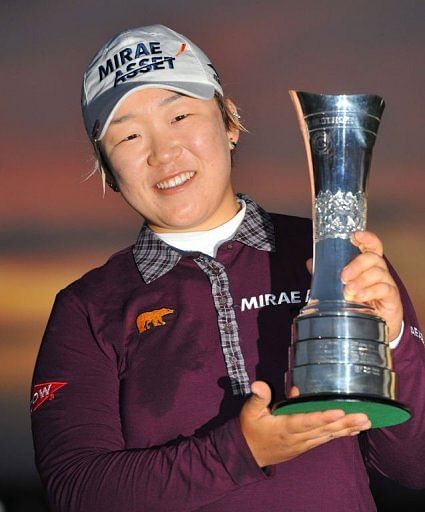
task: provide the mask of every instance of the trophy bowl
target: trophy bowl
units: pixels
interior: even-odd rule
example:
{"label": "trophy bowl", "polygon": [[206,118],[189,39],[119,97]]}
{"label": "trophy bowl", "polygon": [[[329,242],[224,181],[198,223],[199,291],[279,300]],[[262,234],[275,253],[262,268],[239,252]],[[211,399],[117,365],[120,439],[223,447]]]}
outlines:
{"label": "trophy bowl", "polygon": [[313,267],[310,299],[294,320],[292,327],[292,339],[289,351],[289,368],[285,375],[285,383],[287,394],[292,386],[297,386],[300,395],[275,405],[273,415],[341,409],[347,413],[362,412],[368,416],[374,428],[399,424],[410,419],[410,411],[396,400],[396,377],[393,367],[386,323],[369,305],[345,300],[340,275],[342,269],[360,252],[349,240],[353,232],[365,230],[367,213],[366,190],[373,147],[384,107],[383,99],[375,95],[325,95],[296,91],[290,91],[303,135],[308,160],[312,194],[313,244]]}

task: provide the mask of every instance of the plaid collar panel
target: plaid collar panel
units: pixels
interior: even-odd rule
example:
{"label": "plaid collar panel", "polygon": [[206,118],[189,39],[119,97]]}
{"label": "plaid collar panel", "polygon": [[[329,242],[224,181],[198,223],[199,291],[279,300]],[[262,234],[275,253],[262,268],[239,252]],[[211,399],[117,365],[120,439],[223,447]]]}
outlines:
{"label": "plaid collar panel", "polygon": [[[174,268],[183,256],[194,253],[188,253],[177,249],[165,243],[151,230],[145,221],[139,234],[133,249],[133,257],[140,273],[144,281],[148,284],[165,274]],[[243,194],[237,194],[237,198],[245,201],[246,205],[246,212],[242,222],[232,239],[254,248],[265,251],[275,252],[275,240],[274,227],[270,215],[247,196]]]}

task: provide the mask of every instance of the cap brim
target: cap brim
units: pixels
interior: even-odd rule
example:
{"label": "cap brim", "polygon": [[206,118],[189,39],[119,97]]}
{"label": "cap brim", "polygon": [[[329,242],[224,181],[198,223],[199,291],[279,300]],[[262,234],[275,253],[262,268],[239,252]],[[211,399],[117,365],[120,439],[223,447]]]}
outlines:
{"label": "cap brim", "polygon": [[102,139],[119,105],[130,95],[140,89],[157,88],[170,90],[199,99],[208,100],[214,97],[215,89],[213,85],[209,83],[177,82],[161,82],[151,83],[147,82],[143,83],[124,84],[120,85],[120,94],[118,98],[116,89],[110,89],[102,95],[94,100],[91,108],[98,113],[92,124],[98,124],[97,133],[92,136],[98,140]]}

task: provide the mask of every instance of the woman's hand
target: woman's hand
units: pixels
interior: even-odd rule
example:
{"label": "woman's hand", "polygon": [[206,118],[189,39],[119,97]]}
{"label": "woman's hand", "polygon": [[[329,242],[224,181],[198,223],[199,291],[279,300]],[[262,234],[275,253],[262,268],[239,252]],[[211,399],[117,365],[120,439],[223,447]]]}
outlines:
{"label": "woman's hand", "polygon": [[[374,233],[366,231],[358,231],[352,237],[352,242],[362,253],[351,261],[341,272],[341,278],[344,284],[344,295],[346,300],[370,304],[386,322],[389,330],[389,341],[396,339],[400,333],[403,317],[403,309],[398,288],[388,269],[386,262],[383,257],[383,246],[381,241]],[[312,258],[306,261],[307,270],[312,273]]]}
{"label": "woman's hand", "polygon": [[389,341],[395,340],[400,333],[403,317],[403,309],[398,288],[390,273],[387,265],[383,257],[383,245],[379,238],[373,233],[366,231],[360,231],[353,234],[352,242],[362,253],[351,261],[341,272],[341,278],[344,284],[344,295],[346,300],[367,303],[374,307],[378,315],[386,321],[389,331]]}
{"label": "woman's hand", "polygon": [[[269,408],[271,393],[269,386],[265,382],[255,381],[251,387],[253,394],[243,406],[240,416],[240,421],[242,432],[251,451],[258,465],[262,467],[287,461],[312,449],[339,437],[356,435],[361,431],[369,429],[372,425],[364,413],[352,414],[346,414],[340,409],[318,412],[273,416]],[[298,395],[297,391],[294,387],[290,394],[290,398]]]}

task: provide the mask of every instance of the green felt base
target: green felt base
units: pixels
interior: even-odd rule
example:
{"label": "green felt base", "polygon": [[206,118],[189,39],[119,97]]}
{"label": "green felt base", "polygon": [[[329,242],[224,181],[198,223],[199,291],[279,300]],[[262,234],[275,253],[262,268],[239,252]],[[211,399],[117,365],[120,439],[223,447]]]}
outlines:
{"label": "green felt base", "polygon": [[326,396],[302,397],[293,399],[277,404],[273,411],[273,415],[304,413],[329,410],[334,409],[343,409],[347,414],[354,413],[363,413],[367,415],[372,424],[372,428],[380,428],[400,424],[410,419],[411,415],[408,409],[396,401],[370,397],[359,397],[348,395],[337,396],[333,395],[330,399]]}

